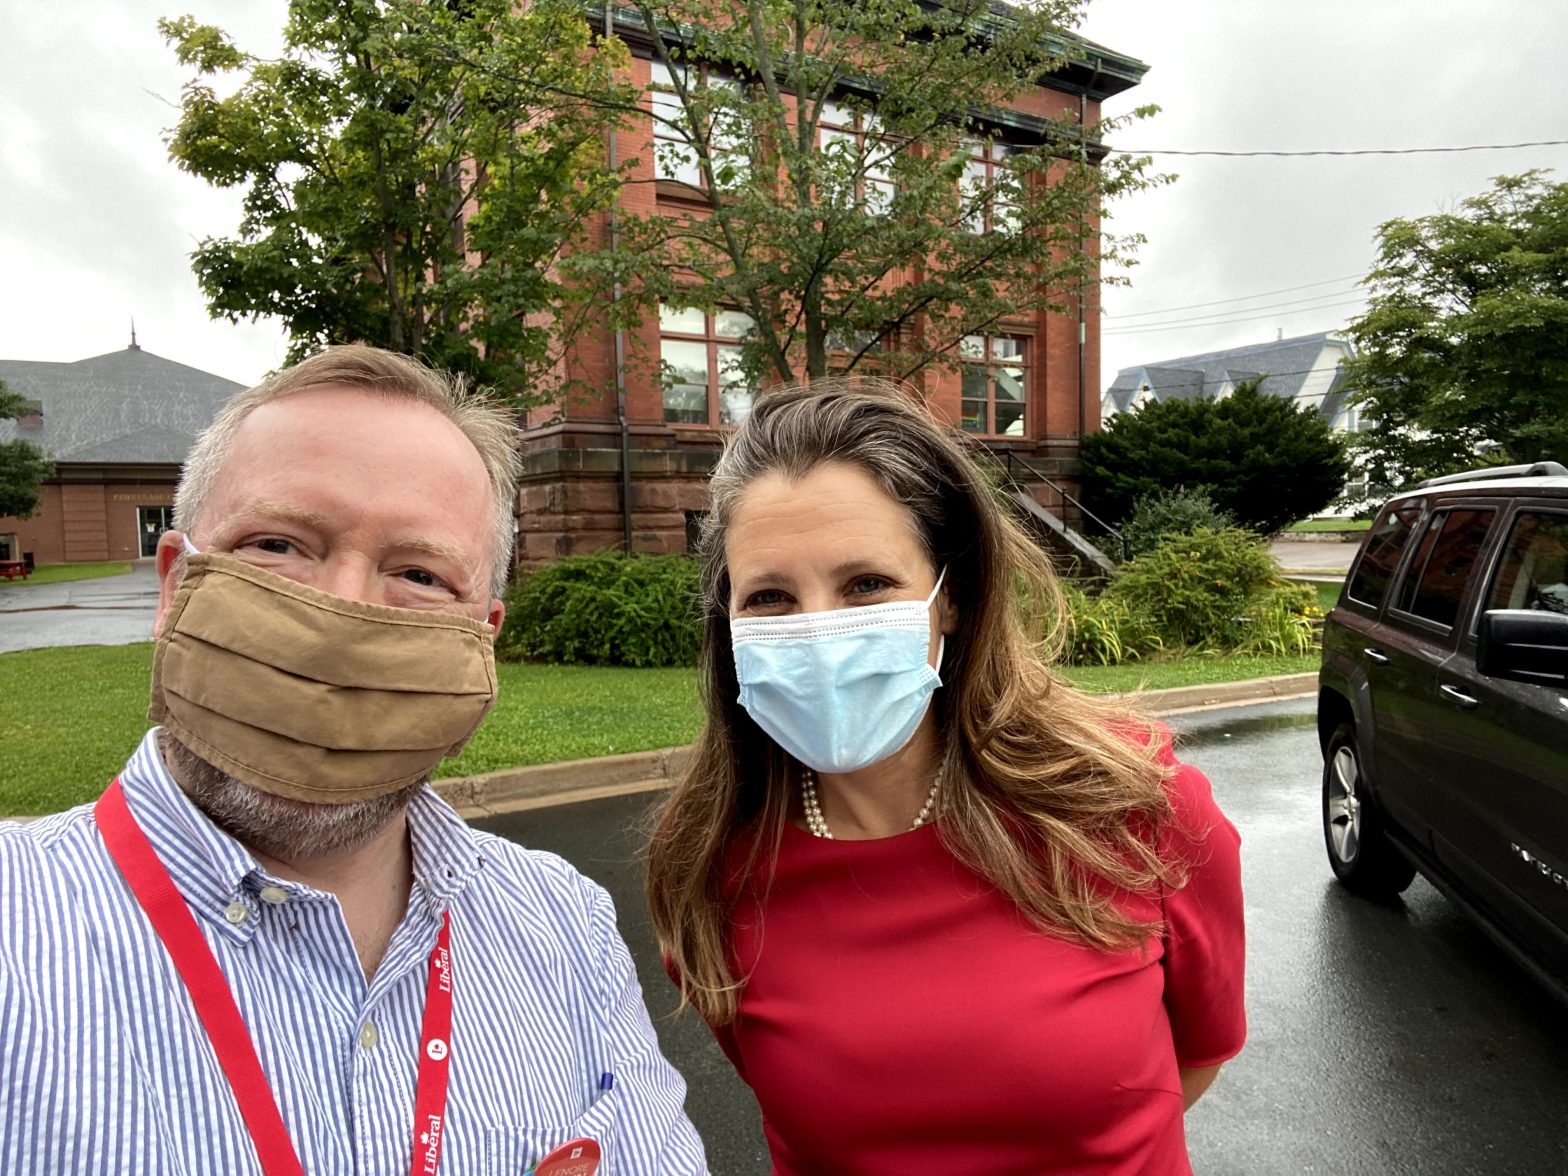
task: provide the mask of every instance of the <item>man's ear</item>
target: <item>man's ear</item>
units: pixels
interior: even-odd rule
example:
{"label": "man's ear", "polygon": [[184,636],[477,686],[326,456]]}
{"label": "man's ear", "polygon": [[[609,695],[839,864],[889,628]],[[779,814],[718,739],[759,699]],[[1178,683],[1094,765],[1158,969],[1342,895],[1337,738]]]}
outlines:
{"label": "man's ear", "polygon": [[504,619],[506,609],[504,601],[499,598],[492,598],[491,607],[487,619],[492,628],[494,636],[499,636]]}
{"label": "man's ear", "polygon": [[155,554],[155,566],[160,582],[159,597],[153,627],[153,635],[156,639],[161,633],[163,622],[170,608],[184,570],[184,533],[176,531],[166,531],[159,538]]}

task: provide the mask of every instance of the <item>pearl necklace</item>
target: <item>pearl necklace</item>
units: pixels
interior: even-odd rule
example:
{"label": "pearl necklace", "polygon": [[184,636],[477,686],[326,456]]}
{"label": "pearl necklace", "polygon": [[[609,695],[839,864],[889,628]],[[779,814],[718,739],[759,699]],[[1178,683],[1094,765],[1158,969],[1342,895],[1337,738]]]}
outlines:
{"label": "pearl necklace", "polygon": [[[834,839],[821,810],[818,796],[816,775],[811,769],[803,769],[802,786],[803,805],[808,829],[814,836],[825,839]],[[929,818],[937,798],[942,776],[938,773],[923,805],[913,821],[911,831],[922,827]]]}

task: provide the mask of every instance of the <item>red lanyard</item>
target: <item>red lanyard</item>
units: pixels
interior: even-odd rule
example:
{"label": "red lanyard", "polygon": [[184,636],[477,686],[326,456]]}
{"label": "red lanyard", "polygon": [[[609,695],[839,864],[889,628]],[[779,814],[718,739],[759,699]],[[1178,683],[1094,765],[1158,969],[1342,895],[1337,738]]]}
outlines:
{"label": "red lanyard", "polygon": [[[126,803],[119,779],[115,779],[94,807],[96,820],[106,845],[181,976],[233,1092],[256,1149],[264,1176],[305,1176],[231,990],[183,897]],[[437,1172],[444,1133],[444,1115],[449,1076],[452,991],[449,915],[444,913],[438,940],[430,958],[417,1081],[411,1176],[432,1176]]]}

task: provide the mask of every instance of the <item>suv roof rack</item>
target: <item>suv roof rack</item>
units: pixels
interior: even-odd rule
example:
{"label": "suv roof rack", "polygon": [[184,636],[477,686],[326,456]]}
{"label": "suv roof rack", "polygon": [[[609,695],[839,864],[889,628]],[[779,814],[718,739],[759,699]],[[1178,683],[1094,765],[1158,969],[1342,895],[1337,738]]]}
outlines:
{"label": "suv roof rack", "polygon": [[1529,477],[1568,476],[1568,467],[1554,461],[1542,461],[1537,463],[1497,467],[1489,467],[1427,479],[1418,484],[1418,489],[1463,482]]}

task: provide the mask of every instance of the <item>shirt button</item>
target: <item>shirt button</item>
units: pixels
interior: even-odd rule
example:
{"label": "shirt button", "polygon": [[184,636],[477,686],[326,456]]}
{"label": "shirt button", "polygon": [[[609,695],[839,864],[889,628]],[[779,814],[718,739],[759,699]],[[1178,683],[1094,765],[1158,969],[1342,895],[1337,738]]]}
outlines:
{"label": "shirt button", "polygon": [[371,1050],[377,1045],[379,1036],[378,1031],[373,1022],[367,1021],[362,1025],[359,1035],[359,1044],[366,1050]]}
{"label": "shirt button", "polygon": [[264,902],[274,905],[284,904],[288,899],[287,891],[280,887],[273,885],[269,885],[262,888],[259,892],[259,896]]}
{"label": "shirt button", "polygon": [[228,905],[224,911],[224,915],[228,922],[234,925],[239,925],[245,922],[249,915],[249,911],[245,904],[239,901],[235,901]]}

